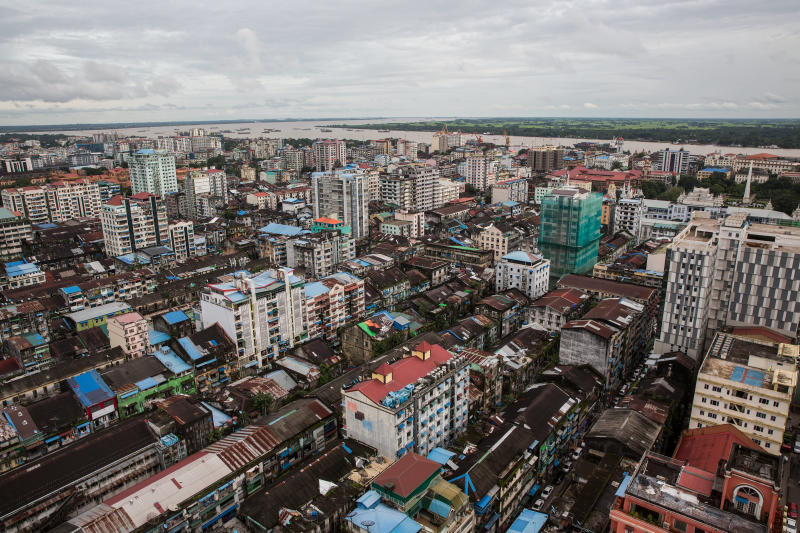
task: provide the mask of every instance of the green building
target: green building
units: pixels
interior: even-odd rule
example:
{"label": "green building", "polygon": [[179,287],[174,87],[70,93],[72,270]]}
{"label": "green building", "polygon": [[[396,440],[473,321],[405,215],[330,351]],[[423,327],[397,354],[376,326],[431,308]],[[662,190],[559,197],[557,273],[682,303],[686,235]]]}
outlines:
{"label": "green building", "polygon": [[550,194],[542,198],[538,246],[541,254],[551,262],[551,277],[560,278],[567,274],[574,273],[581,274],[591,271],[597,261],[601,227],[602,195],[575,188],[554,189]]}

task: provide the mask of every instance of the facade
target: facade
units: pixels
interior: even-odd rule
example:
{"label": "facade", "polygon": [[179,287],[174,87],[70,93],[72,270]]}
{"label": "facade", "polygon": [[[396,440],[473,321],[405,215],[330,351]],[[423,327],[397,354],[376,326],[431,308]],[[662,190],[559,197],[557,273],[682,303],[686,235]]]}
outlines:
{"label": "facade", "polygon": [[800,348],[796,345],[743,338],[730,333],[717,333],[712,342],[698,373],[689,426],[690,429],[728,423],[733,425],[769,453],[779,455],[784,432],[789,422],[789,410],[797,383],[797,361]]}
{"label": "facade", "polygon": [[651,154],[651,170],[669,172],[676,174],[684,174],[688,173],[690,160],[690,153],[684,149],[676,150],[672,150],[666,147],[664,150],[658,151]]}
{"label": "facade", "polygon": [[530,305],[528,315],[528,322],[539,326],[549,331],[559,331],[568,321],[581,315],[590,300],[589,295],[577,289],[565,288],[551,291],[535,301]]}
{"label": "facade", "polygon": [[61,181],[41,186],[33,186],[21,188],[4,188],[1,194],[3,206],[10,210],[22,213],[33,223],[56,222],[63,222],[80,218],[96,218],[100,216],[101,203],[100,188],[98,184],[90,182],[87,178],[73,181]]}
{"label": "facade", "polygon": [[336,168],[343,167],[347,161],[347,156],[346,143],[342,140],[334,139],[316,140],[312,145],[312,150],[315,168],[318,172],[331,171]]}
{"label": "facade", "polygon": [[512,250],[519,248],[521,238],[521,234],[512,227],[500,222],[492,222],[479,233],[476,240],[477,244],[481,249],[493,251],[493,263],[497,263],[501,258]]}
{"label": "facade", "polygon": [[328,341],[338,340],[339,334],[339,329],[364,316],[365,310],[364,281],[346,272],[337,272],[316,282],[305,284],[305,294],[306,318],[308,326],[308,339],[323,337]]}
{"label": "facade", "polygon": [[380,176],[379,182],[380,184],[380,200],[398,209],[403,209],[407,210],[414,209],[414,182],[409,176],[404,176],[384,174]]}
{"label": "facade", "polygon": [[186,200],[186,216],[191,220],[196,219],[200,214],[198,210],[198,204],[201,198],[206,199],[215,197],[220,198],[223,204],[227,203],[228,193],[226,173],[222,170],[212,168],[200,171],[192,171],[188,173],[184,182],[184,189]]}
{"label": "facade", "polygon": [[634,243],[637,244],[642,241],[642,220],[644,213],[644,206],[642,198],[622,198],[616,205],[614,214],[613,233],[617,233],[621,231],[628,231],[634,238]]}
{"label": "facade", "polygon": [[425,234],[425,214],[423,211],[411,210],[405,210],[401,209],[394,212],[394,218],[398,220],[411,222],[410,231],[410,238],[419,238]]}
{"label": "facade", "polygon": [[321,278],[333,273],[336,265],[344,261],[355,259],[355,242],[350,236],[337,231],[324,231],[300,237],[287,241],[286,246],[286,265],[292,268],[303,268],[310,277]]}
{"label": "facade", "polygon": [[440,346],[422,342],[416,346],[402,359],[391,364],[385,363],[373,371],[371,379],[360,382],[342,391],[347,436],[377,449],[379,454],[391,458],[400,457],[408,451],[425,454],[439,446],[445,446],[466,428],[468,413],[468,400],[469,372],[467,359],[453,354]]}
{"label": "facade", "polygon": [[262,368],[267,360],[275,358],[305,338],[304,310],[305,300],[303,281],[295,276],[292,269],[283,268],[277,271],[271,271],[248,278],[239,276],[232,282],[209,284],[201,295],[201,311],[203,324],[206,328],[218,323],[235,344],[241,367],[254,367]]}
{"label": "facade", "polygon": [[602,195],[571,188],[563,188],[554,190],[542,199],[540,218],[540,227],[538,244],[542,255],[551,261],[551,276],[558,277],[572,273],[582,273],[590,271],[597,261],[600,236]]}
{"label": "facade", "polygon": [[550,275],[550,261],[528,252],[515,251],[502,256],[495,268],[495,287],[498,293],[513,288],[519,289],[533,301],[547,293]]}
{"label": "facade", "polygon": [[480,191],[484,191],[496,182],[497,162],[491,158],[482,156],[473,156],[466,159],[466,166],[464,175],[466,183],[471,186]]}
{"label": "facade", "polygon": [[318,172],[312,173],[312,183],[314,214],[314,218],[327,217],[342,221],[351,228],[353,238],[358,239],[367,237],[369,233],[368,204],[369,198],[367,175],[360,173],[351,173],[347,171],[338,170],[333,172]]}
{"label": "facade", "polygon": [[395,218],[391,218],[381,222],[380,227],[380,232],[391,235],[398,235],[411,238],[414,227],[413,223],[411,221],[403,220],[399,220]]}
{"label": "facade", "polygon": [[192,221],[177,221],[169,224],[168,228],[170,239],[170,247],[174,252],[176,262],[181,263],[197,255],[196,250],[196,245]]}
{"label": "facade", "polygon": [[164,150],[142,149],[132,155],[128,162],[133,196],[143,192],[163,197],[170,193],[178,192],[177,179],[174,156]]}
{"label": "facade", "polygon": [[528,163],[532,170],[536,172],[551,172],[554,170],[565,168],[564,149],[554,146],[536,146],[528,149]]}
{"label": "facade", "polygon": [[34,372],[47,368],[53,363],[49,349],[49,345],[42,335],[38,333],[26,333],[26,334],[10,337],[3,341],[2,345],[4,357],[16,359],[20,367],[27,373]]}
{"label": "facade", "polygon": [[148,324],[146,319],[136,312],[131,312],[113,316],[107,319],[108,336],[111,348],[120,346],[126,354],[132,358],[140,357],[144,355],[149,351]]}
{"label": "facade", "polygon": [[492,193],[491,204],[508,201],[518,202],[524,204],[528,204],[528,181],[525,179],[514,179],[500,182],[492,185]]}
{"label": "facade", "polygon": [[23,243],[31,243],[33,235],[30,222],[19,212],[2,207],[0,210],[0,260],[6,260],[16,258],[22,255]]}
{"label": "facade", "polygon": [[140,193],[130,197],[115,196],[101,207],[101,220],[106,256],[115,257],[134,252],[139,249],[155,246],[164,246],[170,243],[168,220],[164,201],[154,195],[146,193]]}
{"label": "facade", "polygon": [[664,310],[659,337],[655,346],[656,352],[683,351],[696,360],[704,353],[704,347],[716,331],[726,326],[762,326],[791,338],[795,337],[800,323],[800,308],[796,305],[800,298],[800,228],[748,223],[744,214],[730,215],[722,221],[711,219],[707,213],[694,213],[691,222],[668,246],[665,270]]}

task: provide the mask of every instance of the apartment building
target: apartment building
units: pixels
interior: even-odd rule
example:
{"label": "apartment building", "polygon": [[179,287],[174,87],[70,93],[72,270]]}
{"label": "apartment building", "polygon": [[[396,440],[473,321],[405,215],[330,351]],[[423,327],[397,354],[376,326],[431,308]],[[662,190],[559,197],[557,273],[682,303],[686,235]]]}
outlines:
{"label": "apartment building", "polygon": [[502,292],[512,288],[520,289],[531,301],[544,295],[548,289],[550,274],[550,261],[529,252],[519,251],[514,251],[502,256],[495,268],[495,288],[497,292]]}
{"label": "apartment building", "polygon": [[18,211],[13,211],[4,207],[0,208],[0,260],[6,260],[16,258],[22,255],[23,247],[23,243],[31,243],[33,235],[30,222]]}
{"label": "apartment building", "polygon": [[147,320],[137,312],[130,312],[110,317],[107,320],[107,324],[108,336],[111,349],[119,345],[130,358],[136,358],[141,357],[147,354],[150,348],[149,337],[149,329]]}
{"label": "apartment building", "polygon": [[660,334],[655,346],[656,352],[683,351],[696,360],[704,353],[705,343],[709,342],[716,331],[726,326],[762,326],[791,338],[795,337],[800,323],[800,245],[800,228],[748,223],[745,214],[730,215],[723,220],[712,220],[708,213],[694,213],[691,221],[668,247],[665,268],[666,283]]}
{"label": "apartment building", "polygon": [[186,201],[186,217],[193,220],[199,217],[198,206],[201,198],[219,198],[223,204],[227,203],[228,195],[227,178],[225,172],[218,169],[213,168],[189,172],[183,184]]}
{"label": "apartment building", "polygon": [[528,322],[542,327],[551,332],[557,332],[571,319],[576,318],[582,314],[591,297],[586,293],[577,289],[564,288],[551,291],[535,301],[529,306],[528,317]]}
{"label": "apartment building", "polygon": [[201,314],[204,327],[208,328],[218,322],[227,335],[235,342],[241,368],[263,367],[265,362],[276,357],[306,338],[304,311],[305,302],[304,281],[296,276],[291,268],[281,268],[250,277],[239,275],[231,282],[209,284],[201,295]]}
{"label": "apartment building", "polygon": [[169,224],[168,229],[170,246],[174,253],[176,262],[181,263],[197,255],[196,250],[195,237],[193,227],[193,222],[189,221],[178,221]]}
{"label": "apartment building", "polygon": [[342,221],[346,225],[351,227],[353,238],[357,239],[366,238],[369,234],[368,201],[369,201],[368,178],[366,174],[350,169],[327,172],[318,172],[312,173],[312,188],[314,212],[314,218],[327,217]]}
{"label": "apartment building", "polygon": [[372,372],[371,379],[360,382],[342,391],[346,433],[348,437],[376,448],[381,455],[391,458],[400,457],[409,450],[426,456],[434,448],[447,445],[466,428],[469,398],[469,368],[467,358],[449,352],[440,346],[423,341],[408,352],[398,361],[382,364]]}
{"label": "apartment building", "polygon": [[380,176],[380,200],[398,209],[402,209],[407,210],[414,209],[414,180],[407,176],[385,174]]}
{"label": "apartment building", "polygon": [[693,401],[689,428],[699,428],[721,424],[732,424],[766,451],[775,455],[779,454],[784,432],[788,424],[790,407],[797,383],[797,363],[800,346],[786,342],[772,342],[759,338],[738,334],[735,327],[732,333],[717,332],[699,369]]}
{"label": "apartment building", "polygon": [[422,237],[425,233],[425,215],[424,211],[400,209],[394,212],[394,219],[402,221],[407,221],[411,223],[409,237],[414,238]]}
{"label": "apartment building", "polygon": [[488,157],[478,156],[474,156],[466,159],[466,163],[464,175],[466,183],[471,186],[480,191],[484,191],[496,183],[497,163],[494,159]]}
{"label": "apartment building", "polygon": [[168,194],[178,191],[177,179],[174,156],[164,150],[142,149],[133,154],[129,160],[129,170],[133,195],[144,192],[163,197]]}
{"label": "apartment building", "polygon": [[101,203],[100,188],[97,183],[93,183],[86,179],[71,181],[61,181],[41,186],[35,186],[3,189],[0,195],[4,207],[12,211],[20,212],[33,223],[62,222],[80,218],[96,218],[100,216]]}
{"label": "apartment building", "polygon": [[288,147],[281,150],[280,157],[280,168],[284,170],[293,171],[299,173],[305,165],[304,166],[305,156],[303,151],[299,149],[291,148]]}
{"label": "apartment building", "polygon": [[556,146],[536,146],[528,149],[528,163],[532,170],[536,172],[551,172],[554,170],[565,168],[564,149]]}
{"label": "apartment building", "polygon": [[306,319],[308,326],[308,339],[322,337],[329,342],[338,340],[339,329],[351,322],[361,319],[365,313],[365,291],[364,280],[345,272],[337,272],[316,282],[306,283],[305,290]]}
{"label": "apartment building", "polygon": [[312,145],[312,150],[315,168],[318,172],[331,171],[336,168],[343,167],[347,162],[347,155],[346,144],[343,140],[333,139],[316,140]]}
{"label": "apartment building", "polygon": [[510,201],[527,204],[528,200],[528,181],[525,179],[513,179],[499,182],[492,185],[491,190],[492,194],[491,203],[496,203]]}
{"label": "apartment building", "polygon": [[438,186],[436,190],[435,202],[436,208],[440,207],[450,202],[457,200],[464,188],[464,184],[445,178],[440,178],[438,181]]}
{"label": "apartment building", "polygon": [[493,262],[496,263],[511,250],[518,249],[522,239],[522,234],[513,227],[501,222],[492,222],[477,235],[476,243],[480,249],[493,251]]}
{"label": "apartment building", "polygon": [[286,265],[292,268],[302,268],[309,277],[320,278],[331,275],[334,271],[335,266],[344,261],[355,259],[356,255],[356,248],[354,239],[340,231],[323,231],[296,238],[286,242]]}
{"label": "apartment building", "polygon": [[106,256],[115,257],[130,253],[140,249],[155,246],[167,246],[170,241],[170,234],[165,204],[163,200],[152,194],[146,193],[139,193],[129,197],[116,196],[104,204],[101,211],[101,220]]}
{"label": "apartment building", "polygon": [[651,154],[651,170],[670,172],[676,174],[684,174],[688,173],[690,160],[690,153],[684,149],[676,150],[666,149],[655,152]]}
{"label": "apartment building", "polygon": [[622,198],[616,205],[614,214],[613,233],[617,233],[621,231],[628,231],[634,238],[634,243],[637,244],[642,241],[642,220],[644,213],[644,204],[642,198]]}

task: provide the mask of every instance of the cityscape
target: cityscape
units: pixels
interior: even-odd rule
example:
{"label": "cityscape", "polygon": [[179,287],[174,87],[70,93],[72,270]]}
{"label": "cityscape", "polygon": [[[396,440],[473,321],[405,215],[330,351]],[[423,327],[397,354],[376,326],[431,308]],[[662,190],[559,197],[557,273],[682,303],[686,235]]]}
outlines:
{"label": "cityscape", "polygon": [[[218,7],[144,4],[152,19],[142,23],[139,6],[95,6],[90,12],[58,5],[8,8],[3,42],[9,75],[0,97],[0,531],[12,533],[339,533],[796,533],[800,493],[800,110],[797,106],[797,9],[792,5],[711,7],[641,6],[476,6],[468,13],[342,5]],[[740,75],[746,63],[757,83],[712,80],[721,67]],[[688,76],[650,86],[679,57]],[[540,53],[551,37],[562,41],[549,60]],[[712,12],[718,19],[705,36],[697,24]]]}

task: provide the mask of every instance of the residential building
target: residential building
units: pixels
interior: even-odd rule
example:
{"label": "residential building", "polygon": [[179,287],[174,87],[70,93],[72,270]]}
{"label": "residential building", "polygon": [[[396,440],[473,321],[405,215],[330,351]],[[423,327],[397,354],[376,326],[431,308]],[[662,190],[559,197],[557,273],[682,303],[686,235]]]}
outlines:
{"label": "residential building", "polygon": [[142,149],[133,154],[128,162],[133,196],[143,192],[163,197],[170,193],[178,191],[177,179],[174,156],[164,150]]}
{"label": "residential building", "polygon": [[515,288],[513,288],[501,293],[495,294],[482,299],[477,302],[475,309],[476,313],[484,315],[500,324],[501,329],[500,336],[503,337],[519,329],[522,325],[525,318],[523,310],[529,303],[528,299],[523,292]]}
{"label": "residential building", "polygon": [[13,211],[3,207],[0,210],[0,260],[5,260],[12,259],[22,256],[23,244],[32,242],[32,232],[30,222],[18,211]]}
{"label": "residential building", "polygon": [[195,239],[192,221],[176,221],[168,225],[170,247],[174,253],[176,262],[181,263],[197,255]]}
{"label": "residential building", "polygon": [[622,198],[617,202],[614,213],[613,233],[615,234],[621,231],[628,231],[634,238],[634,244],[639,244],[642,240],[642,220],[644,213],[644,207],[643,198]]}
{"label": "residential building", "polygon": [[528,314],[528,322],[552,332],[559,332],[566,322],[580,316],[584,311],[590,300],[589,294],[577,289],[565,288],[551,291],[530,304]]}
{"label": "residential building", "polygon": [[6,188],[0,191],[0,195],[3,207],[12,212],[18,213],[29,221],[34,224],[45,223],[50,221],[50,216],[47,201],[47,195],[45,187],[31,186],[20,188]]}
{"label": "residential building", "polygon": [[199,215],[198,208],[198,204],[201,198],[220,198],[222,203],[227,203],[228,193],[227,178],[225,172],[222,170],[211,168],[212,169],[197,170],[189,172],[186,177],[183,185],[186,199],[186,216],[191,220],[197,219]]}
{"label": "residential building", "polygon": [[597,261],[600,237],[602,195],[571,188],[554,189],[549,195],[542,198],[538,246],[543,256],[551,262],[551,275],[557,278],[573,273],[584,273],[590,271]]}
{"label": "residential building", "polygon": [[465,182],[479,191],[484,191],[496,183],[497,163],[494,159],[482,156],[474,156],[466,158]]}
{"label": "residential building", "polygon": [[514,179],[502,181],[492,185],[491,189],[492,193],[491,204],[507,201],[511,201],[526,204],[528,203],[528,181],[525,179]]}
{"label": "residential building", "polygon": [[24,214],[32,223],[57,222],[63,222],[80,218],[96,218],[100,216],[101,202],[100,189],[98,184],[85,179],[71,181],[60,181],[40,186],[33,186],[21,188],[4,188],[1,194],[4,207]]}
{"label": "residential building", "polygon": [[476,242],[481,249],[493,251],[493,263],[499,262],[501,258],[512,250],[520,248],[522,234],[513,227],[502,222],[492,222],[480,231],[477,236]]}
{"label": "residential building", "polygon": [[705,343],[710,341],[715,332],[726,326],[762,326],[794,339],[800,325],[800,308],[796,304],[800,297],[800,228],[748,223],[744,214],[730,215],[722,221],[711,219],[707,213],[694,213],[691,222],[668,246],[665,269],[666,284],[660,334],[655,346],[656,352],[682,351],[697,361],[703,353]]}
{"label": "residential building", "polygon": [[358,239],[366,238],[369,233],[368,207],[369,195],[367,180],[367,175],[362,173],[352,173],[348,171],[338,170],[331,172],[318,172],[312,173],[312,181],[314,218],[327,217],[342,221],[352,229],[353,238]]}
{"label": "residential building", "polygon": [[651,170],[670,172],[676,174],[684,174],[688,173],[690,160],[690,153],[684,149],[674,150],[667,148],[651,154]]}
{"label": "residential building", "polygon": [[12,290],[27,287],[41,285],[46,282],[46,273],[40,270],[37,264],[27,262],[23,260],[6,263],[4,266],[4,275],[0,275],[0,289],[5,290]]}
{"label": "residential building", "polygon": [[292,269],[283,268],[276,271],[270,271],[251,277],[238,276],[231,282],[209,284],[201,295],[201,311],[203,324],[206,329],[217,322],[233,341],[242,367],[263,367],[266,360],[276,357],[306,337],[305,326],[303,317],[305,301],[303,280],[295,276]]}
{"label": "residential building", "polygon": [[315,278],[320,278],[331,275],[338,264],[355,258],[355,240],[339,231],[325,231],[307,235],[286,241],[286,266],[293,268],[303,269],[308,276]]}
{"label": "residential building", "polygon": [[495,267],[495,287],[498,293],[513,288],[518,289],[533,301],[548,292],[550,273],[550,261],[529,252],[514,251],[503,256]]}
{"label": "residential building", "polygon": [[398,235],[410,238],[412,237],[412,233],[414,226],[412,222],[407,220],[399,220],[395,218],[391,218],[380,222],[380,232],[391,235]]}
{"label": "residential building", "polygon": [[767,452],[775,455],[779,455],[785,429],[789,423],[789,411],[797,383],[797,363],[799,346],[788,342],[770,342],[738,335],[735,328],[732,333],[717,332],[699,369],[689,425],[689,429],[727,423],[732,424]]}
{"label": "residential building", "polygon": [[53,364],[48,343],[40,333],[27,333],[17,336],[13,336],[3,341],[2,346],[5,358],[15,358],[19,365],[26,373],[35,372],[45,369]]}
{"label": "residential building", "polygon": [[409,450],[425,455],[434,448],[446,445],[465,429],[468,416],[468,390],[469,381],[468,364],[465,358],[451,353],[440,346],[421,342],[401,359],[391,364],[384,363],[373,371],[371,379],[360,382],[342,391],[347,436],[373,447],[382,455],[389,458],[400,457]]}
{"label": "residential building", "polygon": [[345,166],[347,162],[347,156],[346,143],[342,140],[334,139],[316,140],[312,145],[312,150],[315,169],[319,172],[331,171],[337,168]]}
{"label": "residential building", "polygon": [[422,256],[429,258],[443,261],[461,266],[469,266],[475,268],[485,268],[492,265],[494,256],[494,251],[489,249],[485,249],[445,243],[426,243],[423,245]]}
{"label": "residential building", "polygon": [[81,310],[64,315],[64,321],[69,329],[80,332],[84,330],[102,326],[106,324],[108,318],[118,315],[126,313],[131,311],[131,307],[128,303],[115,301],[113,302]]}
{"label": "residential building", "polygon": [[130,312],[108,317],[107,322],[108,336],[111,348],[120,346],[127,355],[132,358],[137,358],[146,354],[150,348],[148,334],[149,330],[147,320],[136,312]]}
{"label": "residential building", "polygon": [[436,194],[434,203],[436,208],[440,207],[458,199],[462,190],[464,184],[445,178],[440,178],[438,181],[438,186],[436,189]]}
{"label": "residential building", "polygon": [[308,338],[312,339],[322,336],[329,342],[338,340],[339,330],[354,321],[359,320],[365,315],[364,281],[346,272],[337,272],[316,282],[306,283],[305,288],[306,319],[308,326]]}
{"label": "residential building", "polygon": [[444,261],[440,261],[420,256],[414,256],[403,261],[404,268],[417,270],[423,273],[430,281],[431,287],[435,287],[446,281],[449,277],[449,264]]}
{"label": "residential building", "polygon": [[528,149],[527,155],[528,157],[528,163],[532,170],[536,172],[543,172],[548,173],[554,170],[565,168],[564,149],[556,146],[535,146]]}
{"label": "residential building", "polygon": [[401,221],[407,221],[411,223],[409,237],[414,238],[419,238],[425,234],[425,215],[424,211],[400,209],[394,212],[394,219]]}
{"label": "residential building", "polygon": [[140,193],[129,197],[115,196],[101,207],[101,221],[106,254],[110,257],[116,257],[134,252],[140,249],[155,246],[164,246],[170,243],[169,225],[164,201],[149,193]]}

